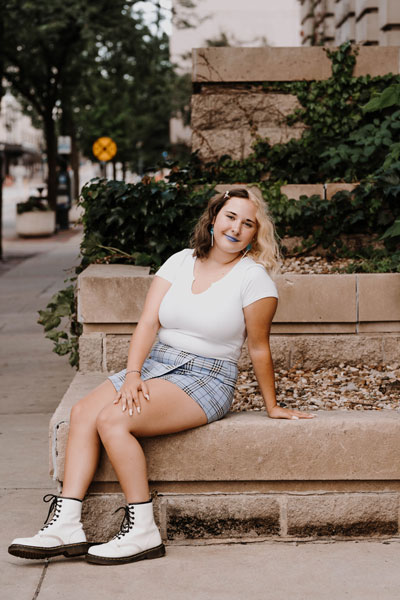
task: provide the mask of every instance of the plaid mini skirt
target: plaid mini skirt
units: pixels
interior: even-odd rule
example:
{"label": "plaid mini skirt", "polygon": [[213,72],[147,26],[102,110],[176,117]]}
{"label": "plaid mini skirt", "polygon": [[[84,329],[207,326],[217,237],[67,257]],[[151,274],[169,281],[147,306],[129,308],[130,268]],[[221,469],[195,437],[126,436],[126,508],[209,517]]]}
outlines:
{"label": "plaid mini skirt", "polygon": [[[177,385],[200,405],[207,417],[209,423],[222,418],[229,411],[233,398],[237,377],[237,366],[233,361],[204,357],[189,353],[158,342],[156,342],[144,363],[141,372],[141,379],[146,380],[157,378],[165,379]],[[125,380],[126,369],[108,377],[118,392]]]}

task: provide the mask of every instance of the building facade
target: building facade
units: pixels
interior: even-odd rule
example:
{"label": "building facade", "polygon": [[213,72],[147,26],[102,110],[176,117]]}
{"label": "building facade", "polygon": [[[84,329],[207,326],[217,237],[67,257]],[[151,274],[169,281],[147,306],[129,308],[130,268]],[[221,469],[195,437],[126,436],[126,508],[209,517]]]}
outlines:
{"label": "building facade", "polygon": [[[172,31],[170,39],[170,48],[171,60],[178,66],[178,70],[182,73],[190,73],[192,65],[192,49],[204,47],[211,45],[223,45],[225,39],[227,45],[239,47],[282,46],[300,46],[301,42],[299,25],[301,8],[297,0],[248,0],[244,2],[240,0],[195,0],[196,7],[189,10],[184,8],[181,4],[174,0],[173,4],[175,15],[172,25]],[[170,139],[173,144],[183,143],[190,146],[191,128],[183,126],[181,118],[173,118],[170,122]],[[178,24],[183,20],[191,21],[192,27],[179,27]]]}
{"label": "building facade", "polygon": [[400,45],[400,0],[298,0],[301,5],[301,42],[303,46],[320,45],[327,45],[338,46],[346,41],[363,45],[374,45],[387,46]]}
{"label": "building facade", "polygon": [[26,172],[30,172],[39,165],[41,165],[41,161],[44,145],[44,141],[42,132],[34,127],[30,118],[22,112],[21,106],[15,97],[7,90],[1,101],[0,120],[0,151],[2,155],[2,166],[3,170],[2,177],[21,177]]}

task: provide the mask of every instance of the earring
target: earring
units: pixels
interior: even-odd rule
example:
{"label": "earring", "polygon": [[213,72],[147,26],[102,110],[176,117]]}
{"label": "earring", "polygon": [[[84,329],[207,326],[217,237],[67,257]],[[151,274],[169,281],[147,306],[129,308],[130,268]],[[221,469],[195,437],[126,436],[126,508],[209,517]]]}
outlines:
{"label": "earring", "polygon": [[244,258],[251,249],[253,244],[249,243],[246,248],[244,253],[243,254],[242,258]]}
{"label": "earring", "polygon": [[214,229],[212,225],[210,229],[211,241],[211,248],[214,244]]}

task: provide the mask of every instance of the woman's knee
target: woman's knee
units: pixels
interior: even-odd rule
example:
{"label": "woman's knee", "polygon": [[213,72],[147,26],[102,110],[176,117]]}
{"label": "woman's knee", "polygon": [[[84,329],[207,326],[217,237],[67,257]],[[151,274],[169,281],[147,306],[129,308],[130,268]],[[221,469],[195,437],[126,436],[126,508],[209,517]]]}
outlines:
{"label": "woman's knee", "polygon": [[71,408],[70,419],[70,425],[78,425],[83,423],[87,423],[88,413],[88,408],[87,403],[85,397],[76,404]]}
{"label": "woman's knee", "polygon": [[120,426],[121,418],[124,415],[119,415],[117,411],[117,407],[113,404],[102,409],[97,416],[96,421],[96,427],[99,434],[102,438],[109,435],[113,431]]}
{"label": "woman's knee", "polygon": [[[111,397],[108,389],[103,386],[100,386],[94,390],[80,400],[72,407],[70,415],[70,425],[77,425],[82,424],[84,425],[89,424],[93,426],[99,413],[107,403],[111,403]],[[105,395],[105,391],[107,391],[107,395]]]}
{"label": "woman's knee", "polygon": [[126,412],[122,412],[120,405],[115,405],[113,404],[106,407],[98,414],[96,421],[96,427],[100,438],[104,441],[108,438],[122,433],[127,431],[134,435],[135,427],[135,416],[129,416]]}

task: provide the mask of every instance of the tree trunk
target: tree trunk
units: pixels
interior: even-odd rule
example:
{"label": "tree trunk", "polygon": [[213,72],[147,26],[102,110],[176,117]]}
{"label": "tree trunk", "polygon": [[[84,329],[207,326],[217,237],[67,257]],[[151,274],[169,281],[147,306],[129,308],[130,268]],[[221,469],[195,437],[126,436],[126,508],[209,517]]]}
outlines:
{"label": "tree trunk", "polygon": [[74,124],[73,120],[70,124],[71,146],[71,167],[73,171],[73,178],[72,201],[79,199],[80,190],[79,167],[79,150],[76,138],[75,122]]}
{"label": "tree trunk", "polygon": [[46,145],[46,149],[48,169],[48,179],[47,183],[48,187],[48,203],[52,210],[56,210],[57,175],[57,143],[55,129],[55,124],[51,114],[48,114],[44,120],[44,128]]}

